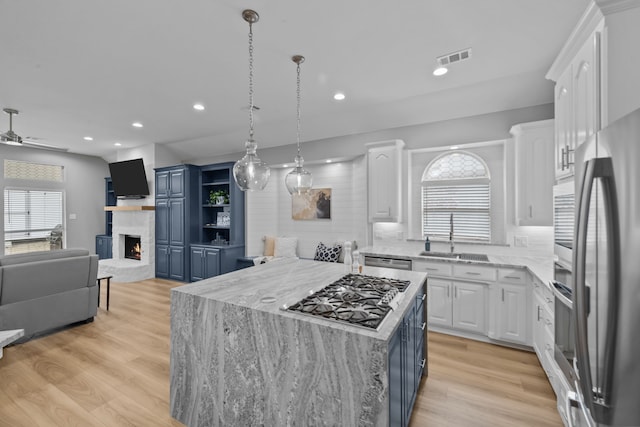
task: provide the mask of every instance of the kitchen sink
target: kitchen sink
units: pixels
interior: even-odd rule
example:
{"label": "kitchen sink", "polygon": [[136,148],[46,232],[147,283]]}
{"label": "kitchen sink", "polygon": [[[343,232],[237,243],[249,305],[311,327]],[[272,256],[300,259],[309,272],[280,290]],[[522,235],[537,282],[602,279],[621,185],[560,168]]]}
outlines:
{"label": "kitchen sink", "polygon": [[481,261],[488,262],[489,260],[487,254],[465,253],[459,253],[437,252],[428,252],[424,251],[419,254],[422,256],[454,259],[474,261]]}

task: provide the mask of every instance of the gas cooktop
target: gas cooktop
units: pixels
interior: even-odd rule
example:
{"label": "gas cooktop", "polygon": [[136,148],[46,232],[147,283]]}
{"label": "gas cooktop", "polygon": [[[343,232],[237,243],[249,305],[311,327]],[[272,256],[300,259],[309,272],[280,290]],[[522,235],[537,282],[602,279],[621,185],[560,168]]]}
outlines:
{"label": "gas cooktop", "polygon": [[336,281],[287,308],[287,310],[347,323],[372,329],[377,329],[387,314],[397,305],[402,293],[410,285],[409,281],[354,274],[347,274]]}

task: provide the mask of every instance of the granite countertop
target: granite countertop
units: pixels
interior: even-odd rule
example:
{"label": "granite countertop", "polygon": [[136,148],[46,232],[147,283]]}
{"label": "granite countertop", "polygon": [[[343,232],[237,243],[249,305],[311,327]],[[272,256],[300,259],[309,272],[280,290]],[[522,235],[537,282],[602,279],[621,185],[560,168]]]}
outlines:
{"label": "granite countertop", "polygon": [[364,328],[305,314],[283,310],[283,305],[291,306],[310,294],[323,288],[347,274],[344,264],[289,258],[285,258],[192,283],[172,289],[172,293],[178,292],[277,315],[292,318],[385,340],[389,339],[412,302],[426,278],[426,273],[365,266],[361,274],[411,281],[411,285],[405,291],[397,309],[389,313],[383,321],[378,330]]}
{"label": "granite countertop", "polygon": [[554,256],[540,256],[512,253],[514,254],[502,253],[498,252],[507,252],[510,248],[494,248],[478,246],[476,250],[461,249],[457,249],[456,252],[470,253],[482,253],[488,255],[489,262],[480,261],[462,260],[450,258],[435,257],[431,257],[420,255],[421,250],[415,246],[372,246],[359,249],[361,255],[399,258],[399,259],[422,260],[429,260],[453,263],[465,263],[481,265],[490,265],[503,268],[524,267],[539,278],[547,287],[553,279],[554,275]]}

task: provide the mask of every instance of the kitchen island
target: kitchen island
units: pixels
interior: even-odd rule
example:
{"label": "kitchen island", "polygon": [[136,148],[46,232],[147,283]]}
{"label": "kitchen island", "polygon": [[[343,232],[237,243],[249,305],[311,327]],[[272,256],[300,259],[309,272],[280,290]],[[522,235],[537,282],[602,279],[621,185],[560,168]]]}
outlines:
{"label": "kitchen island", "polygon": [[[189,427],[202,426],[260,425],[273,426],[301,425],[380,426],[406,424],[412,405],[401,405],[397,402],[407,394],[407,384],[414,386],[414,397],[427,355],[420,350],[421,363],[415,360],[416,353],[398,349],[400,343],[414,342],[416,347],[425,345],[423,328],[408,325],[407,317],[423,319],[422,313],[426,273],[366,267],[362,274],[411,281],[395,301],[394,310],[390,311],[376,330],[282,309],[284,305],[290,306],[346,275],[345,265],[305,260],[284,259],[237,271],[172,289],[171,298],[171,334],[170,395],[171,415]],[[415,359],[403,365],[408,377],[414,376],[413,382],[400,379],[400,365],[394,361],[401,356]],[[409,339],[409,331],[419,338]]]}

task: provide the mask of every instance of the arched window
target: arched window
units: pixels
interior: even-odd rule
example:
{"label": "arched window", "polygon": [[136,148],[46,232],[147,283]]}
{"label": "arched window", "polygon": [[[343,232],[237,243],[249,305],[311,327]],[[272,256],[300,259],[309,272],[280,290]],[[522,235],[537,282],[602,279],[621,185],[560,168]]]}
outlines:
{"label": "arched window", "polygon": [[453,230],[453,238],[457,240],[472,240],[491,241],[490,196],[490,176],[489,171],[484,161],[476,155],[468,152],[457,151],[443,154],[434,159],[425,169],[422,178],[422,230],[424,236],[449,239],[451,230]]}

